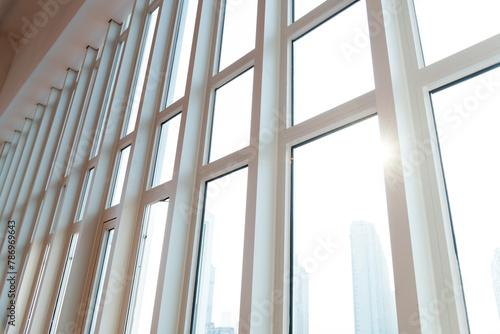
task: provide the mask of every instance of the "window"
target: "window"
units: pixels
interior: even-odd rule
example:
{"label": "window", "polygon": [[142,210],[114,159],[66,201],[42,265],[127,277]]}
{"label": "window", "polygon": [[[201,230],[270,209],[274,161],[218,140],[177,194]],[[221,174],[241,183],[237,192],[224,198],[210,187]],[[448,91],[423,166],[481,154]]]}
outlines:
{"label": "window", "polygon": [[[355,3],[329,20],[299,38],[294,40],[292,44],[293,56],[292,80],[293,92],[293,124],[298,124],[310,118],[340,105],[374,89],[373,71],[369,35],[362,30],[368,25],[366,15],[366,6],[364,0]],[[354,51],[352,44],[360,30],[364,43]]]}
{"label": "window", "polygon": [[500,169],[500,157],[495,153],[499,150],[500,134],[496,129],[500,121],[500,93],[490,83],[500,81],[500,67],[488,71],[431,93],[435,119],[439,140],[439,144],[452,224],[453,233],[466,303],[470,332],[500,332],[499,304],[500,300],[494,291],[499,289],[498,269],[493,269],[498,261],[499,237],[500,227],[496,220],[497,212],[495,203],[500,202],[500,195],[497,190],[500,186],[500,177],[497,171]]}
{"label": "window", "polygon": [[38,295],[43,277],[44,275],[46,264],[48,257],[50,249],[50,244],[46,244],[45,250],[40,268],[39,270],[37,279],[31,302],[28,313],[28,317],[26,323],[25,329],[24,330],[24,334],[28,333],[30,326],[34,308],[36,304]]}
{"label": "window", "polygon": [[112,189],[110,199],[110,203],[109,207],[115,206],[120,203],[122,193],[125,180],[125,176],[127,168],[130,152],[130,145],[120,151],[118,159],[118,162],[112,184]]}
{"label": "window", "polygon": [[65,196],[66,190],[66,185],[63,185],[59,193],[58,202],[57,200],[56,208],[54,212],[54,214],[51,226],[50,233],[53,233],[56,227],[61,211]]}
{"label": "window", "polygon": [[91,159],[98,155],[102,139],[104,133],[107,116],[111,105],[111,97],[113,93],[117,78],[119,65],[122,57],[123,52],[124,42],[120,42],[117,47],[113,61],[113,64],[111,69],[109,83],[108,83],[104,99],[102,111],[100,115],[97,127],[94,138],[90,156]]}
{"label": "window", "polygon": [[153,204],[146,207],[142,229],[140,237],[139,248],[136,261],[133,288],[129,304],[129,308],[127,333],[149,333],[151,330],[151,323],[153,315],[160,265],[169,205],[169,201],[165,200]]}
{"label": "window", "polygon": [[469,3],[450,0],[441,0],[437,1],[425,0],[413,0],[418,22],[418,29],[425,63],[429,65],[497,34],[500,33],[500,24],[495,13],[500,12],[500,3],[495,0],[481,0],[477,1],[472,5]]}
{"label": "window", "polygon": [[293,228],[291,264],[292,272],[291,292],[293,305],[292,324],[293,333],[397,333],[396,315],[386,201],[377,118],[373,117],[293,148],[293,201],[292,224]]}
{"label": "window", "polygon": [[77,216],[76,221],[79,221],[83,219],[84,214],[88,197],[90,192],[90,188],[92,184],[94,172],[94,168],[91,168],[88,172],[86,176],[83,189],[83,194],[82,192],[77,212]]}
{"label": "window", "polygon": [[182,114],[178,114],[161,125],[158,143],[156,151],[155,161],[151,186],[154,187],[166,182],[172,179],[174,167],[181,120]]}
{"label": "window", "polygon": [[177,32],[174,55],[172,62],[167,98],[166,108],[167,107],[185,95],[185,91],[193,39],[194,30],[195,26],[196,12],[198,5],[198,0],[182,0],[182,18],[179,24]]}
{"label": "window", "polygon": [[194,307],[195,320],[192,325],[191,334],[206,334],[218,332],[238,333],[242,272],[246,198],[247,169],[245,168],[206,183],[205,201],[197,280],[196,303]]}
{"label": "window", "polygon": [[221,38],[220,53],[218,67],[219,71],[221,71],[234,62],[255,48],[256,21],[257,15],[257,0],[236,1],[224,0],[223,23]]}
{"label": "window", "polygon": [[250,127],[252,104],[253,78],[253,67],[215,91],[215,98],[212,123],[210,149],[209,162],[214,161],[249,145],[250,137]]}
{"label": "window", "polygon": [[78,237],[78,234],[73,234],[71,238],[67,253],[63,271],[57,294],[55,306],[52,315],[49,330],[49,334],[56,333],[57,328],[59,319],[61,312],[65,294],[73,261],[75,254]]}
{"label": "window", "polygon": [[104,292],[104,285],[106,278],[107,270],[114,233],[114,229],[110,229],[105,232],[102,243],[98,265],[96,272],[95,281],[90,304],[89,315],[87,319],[87,323],[85,332],[89,334],[98,333],[98,329],[96,327],[99,314],[104,304],[103,294]]}
{"label": "window", "polygon": [[124,135],[127,135],[134,131],[142,95],[144,90],[145,81],[149,62],[150,55],[152,48],[154,34],[158,16],[158,7],[150,14],[149,19],[144,35],[144,42],[139,59],[137,70],[137,75],[131,93],[132,98],[129,107],[129,112],[125,127],[125,131]]}

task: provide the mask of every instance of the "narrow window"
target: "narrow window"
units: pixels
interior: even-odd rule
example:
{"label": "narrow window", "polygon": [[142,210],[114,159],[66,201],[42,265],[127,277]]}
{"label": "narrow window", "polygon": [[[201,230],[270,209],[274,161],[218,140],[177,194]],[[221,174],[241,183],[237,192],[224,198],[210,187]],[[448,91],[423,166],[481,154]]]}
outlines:
{"label": "narrow window", "polygon": [[41,283],[44,273],[50,249],[50,244],[47,244],[45,250],[40,269],[38,275],[34,291],[29,310],[25,328],[24,330],[24,334],[28,333],[30,326],[31,321],[34,307],[36,304],[37,299]]}
{"label": "narrow window", "polygon": [[66,185],[63,185],[59,193],[58,199],[57,202],[52,221],[50,231],[49,233],[52,234],[54,231],[58,222],[59,217],[61,212],[63,202],[65,197],[66,189]]}
{"label": "narrow window", "polygon": [[120,42],[118,45],[115,53],[109,80],[103,102],[103,107],[100,115],[91,150],[90,159],[94,158],[98,155],[102,139],[104,133],[107,116],[108,115],[111,103],[111,97],[113,93],[117,78],[118,70],[122,55],[124,42]]}
{"label": "narrow window", "polygon": [[500,243],[500,224],[498,224],[498,204],[500,200],[500,173],[500,157],[498,153],[500,146],[500,133],[497,128],[500,123],[500,91],[491,84],[500,82],[500,67],[493,69],[431,93],[432,102],[439,141],[439,146],[446,187],[454,241],[464,294],[469,326],[471,333],[500,333],[500,295],[495,293],[500,286],[498,267]]}
{"label": "narrow window", "polygon": [[209,157],[209,162],[214,161],[249,145],[250,137],[250,130],[252,103],[253,79],[254,72],[252,68],[226,84],[215,91],[215,100],[212,119],[211,138]]}
{"label": "narrow window", "polygon": [[99,263],[98,267],[96,271],[96,278],[93,291],[92,292],[91,306],[89,310],[89,316],[86,328],[86,333],[90,334],[97,333],[96,328],[97,321],[98,315],[103,305],[102,297],[109,259],[113,238],[114,233],[114,229],[111,229],[106,232],[104,236],[100,254]]}
{"label": "narrow window", "polygon": [[290,266],[291,318],[292,333],[398,333],[397,325],[391,251],[389,235],[385,187],[377,118],[373,117],[293,148],[292,195],[292,222]]}
{"label": "narrow window", "polygon": [[223,25],[221,39],[219,63],[218,69],[221,71],[234,62],[255,48],[257,13],[257,0],[236,1],[224,0],[224,10],[222,18]]}
{"label": "narrow window", "polygon": [[56,333],[58,323],[60,316],[65,293],[68,282],[72,264],[76,249],[77,242],[78,238],[78,234],[72,234],[64,266],[62,277],[59,286],[55,306],[52,314],[51,321],[49,329],[49,334]]}
{"label": "narrow window", "polygon": [[195,26],[196,12],[198,5],[198,0],[184,0],[182,3],[182,13],[178,28],[175,47],[174,55],[172,63],[168,90],[166,107],[167,107],[184,96],[185,92],[189,65],[193,41],[194,30]]}
{"label": "narrow window", "polygon": [[238,325],[240,317],[240,303],[242,272],[247,183],[248,170],[245,168],[206,183],[205,201],[202,231],[200,241],[200,248],[197,277],[197,284],[191,334],[229,333],[238,334]]}
{"label": "narrow window", "polygon": [[81,195],[77,212],[77,216],[76,221],[81,221],[83,218],[91,186],[93,179],[94,172],[94,168],[91,168],[86,175],[82,193],[81,194]]}
{"label": "narrow window", "polygon": [[[374,83],[369,34],[364,30],[368,25],[365,1],[360,1],[350,6],[319,26],[292,42],[292,76],[292,93],[293,124],[297,124],[340,105],[364,94],[374,89]],[[357,37],[360,32],[363,43],[359,45]]]}
{"label": "narrow window", "polygon": [[500,13],[500,2],[496,0],[476,0],[473,5],[467,2],[456,1],[452,0],[441,0],[437,1],[427,0],[413,0],[418,24],[418,30],[424,58],[426,65],[429,65],[497,34],[500,33],[500,24],[497,13]]}
{"label": "narrow window", "polygon": [[153,204],[146,207],[145,214],[142,226],[134,276],[133,286],[129,306],[129,310],[126,333],[149,333],[151,329],[152,320],[159,274],[161,256],[163,247],[166,223],[169,205],[168,199]]}
{"label": "narrow window", "polygon": [[158,13],[158,7],[150,15],[145,30],[143,47],[139,56],[139,60],[134,84],[131,93],[132,98],[130,102],[128,116],[125,128],[125,135],[130,134],[135,128],[139,107],[144,89],[145,82],[149,60],[152,48],[153,39],[157,21]]}
{"label": "narrow window", "polygon": [[125,148],[121,150],[119,154],[117,167],[113,179],[112,186],[112,190],[110,198],[110,203],[109,207],[115,206],[120,202],[124,184],[125,180],[125,176],[129,159],[130,151],[130,145]]}
{"label": "narrow window", "polygon": [[172,179],[175,162],[181,119],[181,114],[178,114],[161,125],[159,137],[157,146],[151,186],[154,187],[166,182]]}

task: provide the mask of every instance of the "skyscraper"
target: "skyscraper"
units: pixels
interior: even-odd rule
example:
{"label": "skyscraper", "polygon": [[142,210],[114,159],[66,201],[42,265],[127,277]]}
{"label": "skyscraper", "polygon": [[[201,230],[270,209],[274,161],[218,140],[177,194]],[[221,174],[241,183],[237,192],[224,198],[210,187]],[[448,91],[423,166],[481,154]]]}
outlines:
{"label": "skyscraper", "polygon": [[492,283],[494,291],[497,307],[499,319],[500,317],[500,248],[496,248],[493,259],[491,265],[491,273]]}
{"label": "skyscraper", "polygon": [[380,333],[397,333],[397,326],[394,293],[390,290],[389,272],[385,256],[380,243],[379,237],[372,223],[360,221],[351,222],[351,247],[353,292],[355,319],[355,330],[356,334]]}
{"label": "skyscraper", "polygon": [[309,334],[309,277],[307,271],[299,265],[297,257],[295,255],[293,267],[294,274],[293,275],[293,306],[294,310],[293,321],[293,333],[298,334]]}

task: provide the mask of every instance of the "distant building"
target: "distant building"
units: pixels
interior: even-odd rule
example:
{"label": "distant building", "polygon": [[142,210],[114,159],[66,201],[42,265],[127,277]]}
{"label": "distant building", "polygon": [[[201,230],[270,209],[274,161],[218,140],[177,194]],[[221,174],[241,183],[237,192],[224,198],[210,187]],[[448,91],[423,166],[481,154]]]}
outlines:
{"label": "distant building", "polygon": [[352,266],[353,294],[355,318],[355,334],[383,333],[398,333],[397,324],[394,294],[390,288],[389,272],[385,256],[381,246],[379,237],[372,223],[357,221],[351,223],[351,248]]}
{"label": "distant building", "polygon": [[497,248],[495,251],[491,266],[491,273],[492,283],[494,291],[499,319],[500,319],[500,248]]}
{"label": "distant building", "polygon": [[309,276],[305,269],[299,265],[297,257],[295,256],[293,268],[294,272],[293,277],[293,303],[294,311],[292,328],[293,326],[293,333],[298,334],[309,334]]}

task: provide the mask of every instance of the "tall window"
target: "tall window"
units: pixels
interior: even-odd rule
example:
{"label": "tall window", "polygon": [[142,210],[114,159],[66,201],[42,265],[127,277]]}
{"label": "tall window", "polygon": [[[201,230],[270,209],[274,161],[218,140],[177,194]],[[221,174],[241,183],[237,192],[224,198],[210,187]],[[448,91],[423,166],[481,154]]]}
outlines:
{"label": "tall window", "polygon": [[61,312],[65,294],[73,261],[75,254],[78,238],[78,234],[73,234],[71,238],[66,257],[64,264],[63,272],[57,293],[57,296],[54,309],[52,315],[49,330],[49,334],[56,333],[57,328]]}
{"label": "tall window", "polygon": [[500,332],[500,302],[499,295],[494,293],[500,288],[498,261],[500,245],[500,225],[498,225],[496,203],[500,201],[498,190],[500,186],[500,157],[497,153],[499,149],[500,137],[497,127],[500,122],[500,91],[490,84],[500,82],[500,69],[498,67],[431,93],[434,114],[439,140],[439,144],[453,230],[453,234],[459,263],[470,329],[472,333],[489,333]]}
{"label": "tall window", "polygon": [[240,315],[240,303],[242,272],[246,198],[247,168],[232,173],[215,180],[207,182],[206,187],[202,234],[200,242],[200,248],[197,279],[196,301],[194,307],[195,318],[192,324],[191,333],[196,334],[208,334],[216,332],[228,332],[237,334]]}
{"label": "tall window", "polygon": [[137,65],[136,74],[133,87],[131,90],[131,94],[132,98],[129,105],[129,110],[125,127],[124,135],[127,135],[134,131],[140,104],[144,89],[145,82],[153,41],[158,15],[158,7],[148,16],[148,23],[145,28],[143,45],[139,57],[139,61]]}
{"label": "tall window", "polygon": [[37,279],[33,293],[28,313],[28,315],[24,331],[24,334],[28,333],[30,329],[31,322],[33,314],[33,311],[36,304],[40,288],[44,274],[45,270],[46,264],[50,250],[50,244],[46,244],[45,250],[40,267],[38,274]]}
{"label": "tall window", "polygon": [[[115,53],[108,83],[98,122],[97,128],[94,136],[93,143],[90,156],[90,160],[98,155],[104,133],[107,118],[111,104],[112,96],[116,82],[117,75],[123,52],[124,42],[120,42],[117,46]],[[122,27],[125,26],[124,22]]]}
{"label": "tall window", "polygon": [[397,333],[396,311],[386,201],[377,118],[373,117],[293,148],[292,225],[291,284],[293,333]]}
{"label": "tall window", "polygon": [[85,333],[92,334],[98,332],[97,324],[99,313],[101,312],[104,302],[103,298],[104,284],[106,277],[114,233],[115,229],[110,229],[105,231],[102,242],[98,264],[95,277],[94,289],[93,287],[91,298]]}
{"label": "tall window", "polygon": [[126,333],[148,333],[150,332],[159,274],[161,257],[163,246],[169,203],[167,199],[153,204],[146,207],[144,219],[142,227],[135,269],[133,287],[129,304],[129,310]]}
{"label": "tall window", "polygon": [[199,0],[183,0],[182,2],[181,19],[178,26],[174,53],[172,61],[169,84],[167,94],[166,108],[167,107],[185,95],[186,84],[189,64],[192,47],[196,15]]}

